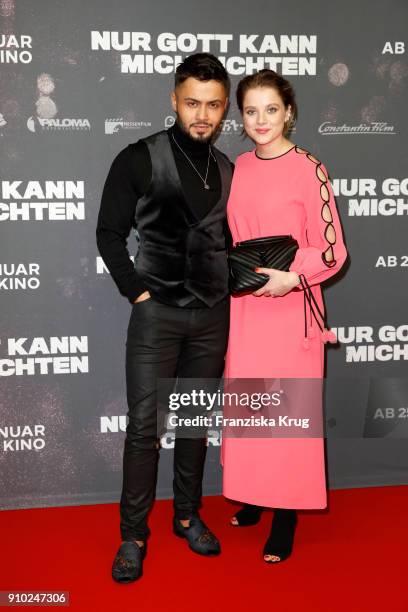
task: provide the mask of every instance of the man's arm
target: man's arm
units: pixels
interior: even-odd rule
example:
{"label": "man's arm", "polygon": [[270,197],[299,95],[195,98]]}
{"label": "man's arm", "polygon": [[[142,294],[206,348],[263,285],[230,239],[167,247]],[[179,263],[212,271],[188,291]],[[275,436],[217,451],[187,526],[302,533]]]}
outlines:
{"label": "man's arm", "polygon": [[98,218],[96,233],[98,250],[121,294],[128,298],[131,303],[147,289],[143,281],[137,273],[129,256],[127,245],[128,236],[133,226],[137,201],[146,191],[150,183],[152,173],[150,155],[146,145],[142,140],[122,150],[113,161],[104,186]]}

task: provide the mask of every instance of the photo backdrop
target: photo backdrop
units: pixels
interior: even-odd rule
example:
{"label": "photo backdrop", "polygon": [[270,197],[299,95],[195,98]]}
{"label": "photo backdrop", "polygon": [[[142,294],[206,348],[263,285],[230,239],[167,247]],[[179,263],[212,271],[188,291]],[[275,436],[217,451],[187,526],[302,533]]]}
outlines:
{"label": "photo backdrop", "polygon": [[[233,92],[240,77],[268,66],[291,80],[297,93],[300,117],[291,139],[320,159],[330,172],[349,253],[349,262],[335,280],[324,285],[329,324],[337,330],[341,345],[327,350],[326,424],[329,485],[334,488],[408,483],[408,383],[406,378],[408,354],[407,243],[408,196],[406,107],[408,67],[406,51],[407,4],[401,0],[328,3],[321,0],[306,2],[207,0],[205,4],[184,0],[119,0],[115,3],[93,0],[0,0],[0,245],[0,502],[2,509],[118,501],[122,482],[122,454],[126,423],[125,376],[125,337],[131,306],[117,290],[96,249],[95,230],[103,184],[114,156],[129,143],[173,124],[170,100],[176,64],[192,52],[209,51],[221,58],[231,75]],[[253,145],[241,135],[242,122],[233,97],[217,146],[233,160]],[[172,495],[172,439],[163,439],[157,497],[166,498]],[[207,495],[221,492],[218,440],[210,440],[204,490]],[[132,234],[128,243],[130,255],[135,254],[136,240]]]}

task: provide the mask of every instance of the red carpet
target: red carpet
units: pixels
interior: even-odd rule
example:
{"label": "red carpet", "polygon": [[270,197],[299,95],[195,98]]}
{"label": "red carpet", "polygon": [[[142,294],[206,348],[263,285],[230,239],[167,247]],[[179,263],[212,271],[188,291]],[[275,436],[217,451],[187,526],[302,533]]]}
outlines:
{"label": "red carpet", "polygon": [[110,577],[111,564],[119,543],[118,504],[26,510],[4,511],[1,515],[1,567],[0,590],[65,590],[70,592],[71,604],[68,609],[90,611],[190,611],[195,612],[272,610],[288,612],[377,611],[408,612],[407,517],[408,487],[401,486],[331,491],[330,496],[330,512],[300,513],[294,551],[290,559],[280,564],[269,566],[262,561],[261,550],[269,528],[271,514],[266,511],[259,526],[237,529],[228,525],[228,519],[237,507],[220,497],[206,497],[201,514],[222,541],[222,554],[215,558],[203,558],[189,551],[186,542],[175,537],[171,532],[172,501],[157,501],[149,521],[152,531],[142,580],[128,585],[117,585]]}

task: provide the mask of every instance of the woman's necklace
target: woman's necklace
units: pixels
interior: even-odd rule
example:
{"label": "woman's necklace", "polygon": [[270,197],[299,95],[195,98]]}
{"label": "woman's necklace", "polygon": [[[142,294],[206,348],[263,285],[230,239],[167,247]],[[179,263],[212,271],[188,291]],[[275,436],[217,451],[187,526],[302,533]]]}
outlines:
{"label": "woman's necklace", "polygon": [[209,190],[210,188],[209,184],[207,182],[208,173],[209,169],[209,162],[210,160],[211,148],[209,144],[208,151],[208,155],[207,166],[206,171],[204,179],[201,174],[195,166],[194,164],[185,152],[177,142],[172,132],[172,137],[175,143],[180,150],[186,158],[193,168],[203,182],[203,185],[206,190]]}

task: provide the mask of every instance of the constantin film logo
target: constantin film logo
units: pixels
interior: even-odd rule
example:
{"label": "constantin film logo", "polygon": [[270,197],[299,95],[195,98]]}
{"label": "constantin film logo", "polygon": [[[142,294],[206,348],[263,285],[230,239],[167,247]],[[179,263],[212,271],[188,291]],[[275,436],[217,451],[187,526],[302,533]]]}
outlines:
{"label": "constantin film logo", "polygon": [[326,121],[319,125],[318,131],[322,136],[352,135],[396,135],[397,133],[394,126],[390,125],[386,122],[378,122],[372,121],[368,123],[363,122],[357,125],[351,125],[344,123],[340,125],[330,121]]}

